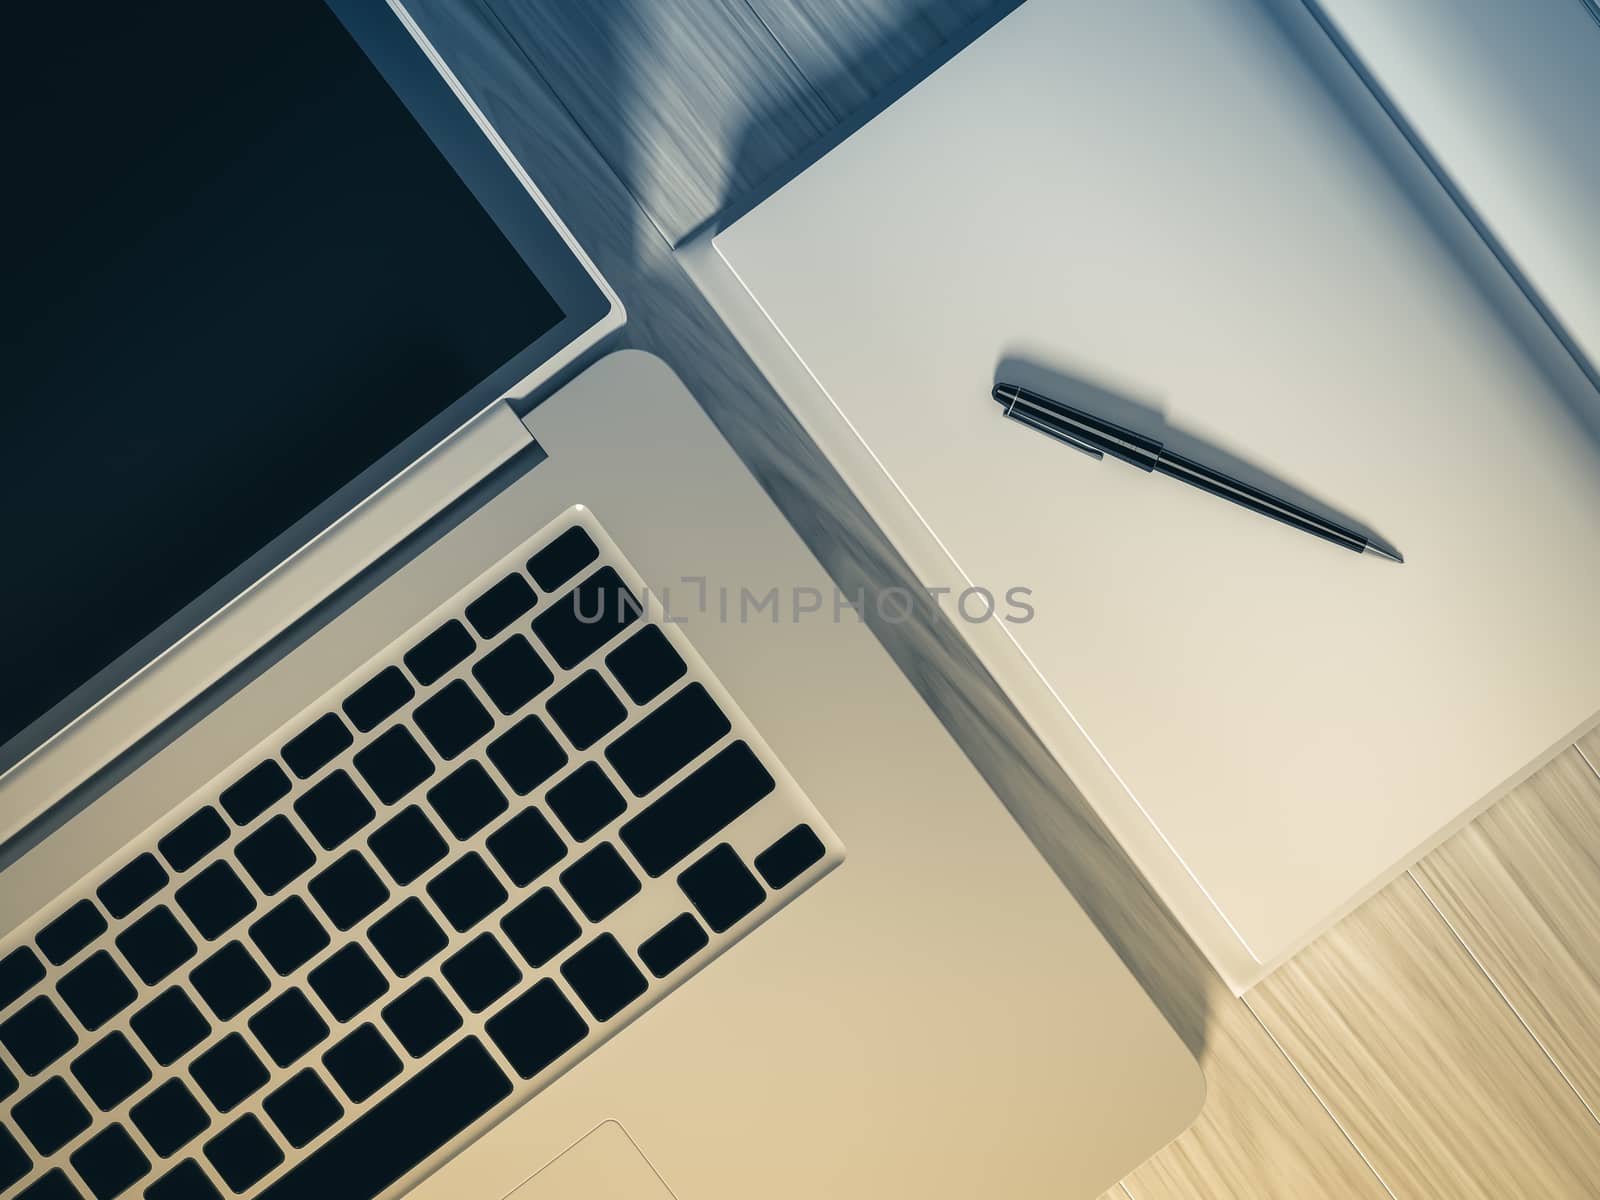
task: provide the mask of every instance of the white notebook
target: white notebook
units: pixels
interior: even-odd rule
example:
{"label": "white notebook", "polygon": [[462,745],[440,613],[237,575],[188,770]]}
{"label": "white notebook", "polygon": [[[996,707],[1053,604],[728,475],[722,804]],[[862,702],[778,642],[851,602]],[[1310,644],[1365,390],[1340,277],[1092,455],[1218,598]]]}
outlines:
{"label": "white notebook", "polygon": [[[707,290],[926,584],[1032,589],[1034,620],[958,625],[1231,983],[1242,989],[1391,877],[1600,712],[1600,446],[1263,6],[1243,0],[1031,0],[851,138],[714,239],[720,263],[699,273]],[[1171,481],[1087,458],[1003,419],[987,393],[1000,374],[1037,389],[1097,385],[1367,525],[1406,555],[1403,567],[1351,554]]]}

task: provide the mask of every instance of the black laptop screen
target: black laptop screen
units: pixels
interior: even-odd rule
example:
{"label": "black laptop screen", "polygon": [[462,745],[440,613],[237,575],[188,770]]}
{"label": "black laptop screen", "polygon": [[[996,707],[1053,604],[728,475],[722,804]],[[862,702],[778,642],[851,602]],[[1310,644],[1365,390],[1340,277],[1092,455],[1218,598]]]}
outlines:
{"label": "black laptop screen", "polygon": [[0,410],[0,579],[0,746],[290,528],[563,318],[556,303],[321,0],[113,2],[22,5],[6,17],[6,342]]}

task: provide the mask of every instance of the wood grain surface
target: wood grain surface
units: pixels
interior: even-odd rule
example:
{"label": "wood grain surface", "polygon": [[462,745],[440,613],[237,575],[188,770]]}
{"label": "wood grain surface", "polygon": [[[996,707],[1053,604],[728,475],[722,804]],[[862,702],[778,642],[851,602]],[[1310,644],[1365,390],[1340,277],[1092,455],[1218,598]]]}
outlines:
{"label": "wood grain surface", "polygon": [[1421,887],[1592,1111],[1600,1107],[1600,778],[1575,747],[1557,758],[1421,862],[1412,871]]}
{"label": "wood grain surface", "polygon": [[1395,1197],[1449,1197],[1453,1200],[1591,1196],[1600,1172],[1600,1127],[1411,878],[1405,875],[1249,993],[1249,1003]]}
{"label": "wood grain surface", "polygon": [[901,81],[948,39],[965,34],[972,22],[994,18],[1013,7],[1017,0],[748,0],[751,7],[838,117],[846,116]]}
{"label": "wood grain surface", "polygon": [[1578,740],[1577,748],[1592,768],[1600,774],[1600,726],[1598,726],[1586,736]]}
{"label": "wood grain surface", "polygon": [[1208,1084],[1206,1104],[1195,1125],[1123,1181],[1131,1200],[1192,1200],[1196,1198],[1281,1197],[1297,1200],[1382,1200],[1390,1194],[1243,1001],[1230,996],[1219,1000],[1212,1012],[1208,1042],[1202,1061]]}
{"label": "wood grain surface", "polygon": [[750,190],[833,126],[834,115],[743,0],[602,0],[590,4],[560,0],[488,0],[490,9],[669,242],[675,242],[734,198]]}

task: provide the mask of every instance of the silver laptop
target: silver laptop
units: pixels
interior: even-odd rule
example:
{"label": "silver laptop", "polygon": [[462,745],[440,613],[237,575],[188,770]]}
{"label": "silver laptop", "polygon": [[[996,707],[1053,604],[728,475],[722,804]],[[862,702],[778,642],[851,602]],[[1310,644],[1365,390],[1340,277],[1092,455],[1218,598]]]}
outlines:
{"label": "silver laptop", "polygon": [[[861,597],[840,594],[667,367],[637,351],[611,353],[556,390],[624,320],[618,300],[400,7],[367,0],[254,5],[249,39],[192,0],[150,10],[30,14],[18,35],[38,51],[18,154],[34,154],[18,357],[0,467],[9,537],[0,736],[0,1194],[7,1198],[452,1197],[579,1200],[1096,1195],[1183,1128],[1198,1110],[1203,1084],[1186,1050],[860,622]],[[100,122],[92,152],[57,140],[88,111]]]}

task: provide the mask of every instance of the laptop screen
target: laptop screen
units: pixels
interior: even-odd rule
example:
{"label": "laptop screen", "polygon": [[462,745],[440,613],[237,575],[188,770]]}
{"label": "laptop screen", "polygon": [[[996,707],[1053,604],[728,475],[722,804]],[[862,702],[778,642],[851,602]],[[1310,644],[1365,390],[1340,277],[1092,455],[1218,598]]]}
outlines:
{"label": "laptop screen", "polygon": [[560,307],[321,0],[257,0],[236,4],[173,0],[153,5],[94,1],[24,6],[7,16],[6,147],[8,194],[4,392],[0,405],[0,512],[5,523],[0,595],[0,746],[226,577],[561,320]]}

